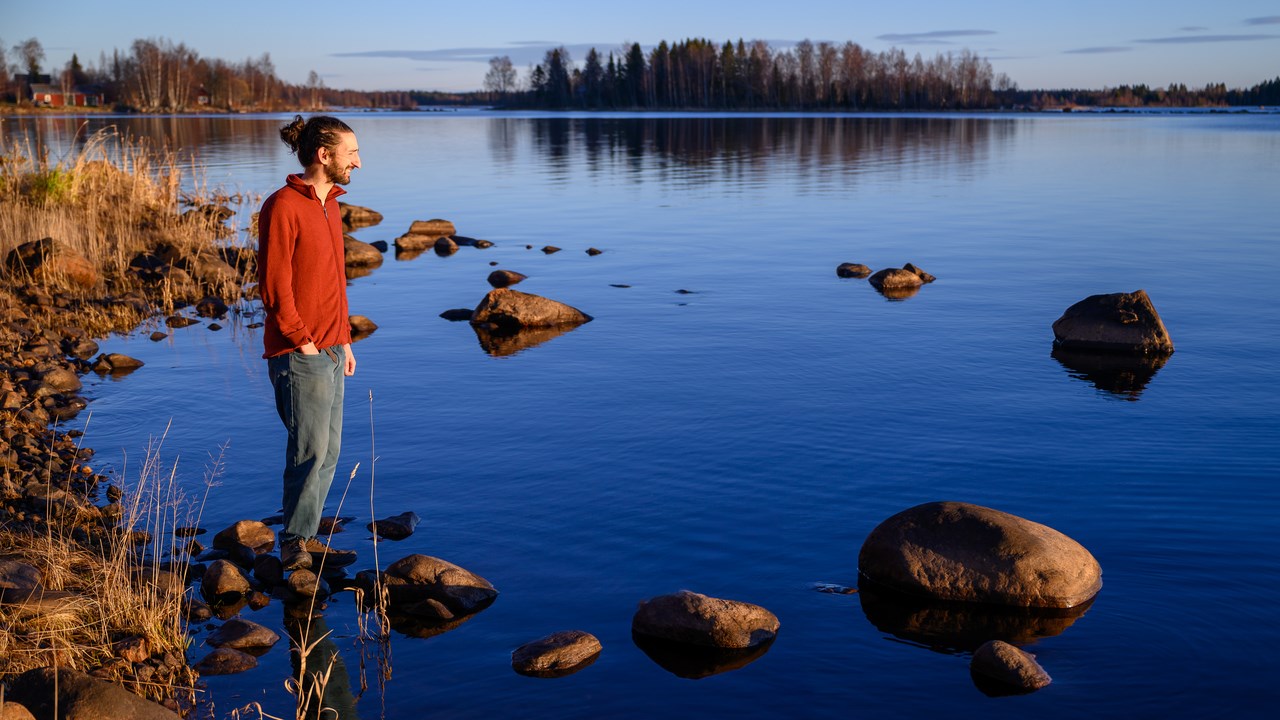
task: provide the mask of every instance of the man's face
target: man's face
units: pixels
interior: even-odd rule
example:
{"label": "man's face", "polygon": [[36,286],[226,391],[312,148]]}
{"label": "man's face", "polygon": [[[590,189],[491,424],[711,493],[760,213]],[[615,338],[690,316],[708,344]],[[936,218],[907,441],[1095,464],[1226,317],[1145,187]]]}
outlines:
{"label": "man's face", "polygon": [[324,167],[327,180],[335,184],[344,185],[350,183],[351,171],[361,166],[356,138],[353,133],[343,133],[341,142],[327,153],[328,159]]}

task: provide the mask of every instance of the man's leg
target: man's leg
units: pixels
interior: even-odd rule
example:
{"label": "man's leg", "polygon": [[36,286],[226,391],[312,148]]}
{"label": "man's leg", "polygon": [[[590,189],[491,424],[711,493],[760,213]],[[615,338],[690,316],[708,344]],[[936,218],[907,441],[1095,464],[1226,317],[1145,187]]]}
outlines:
{"label": "man's leg", "polygon": [[[276,398],[277,409],[288,433],[285,468],[283,475],[283,502],[285,526],[281,534],[281,545],[290,539],[314,537],[337,462],[338,443],[330,448],[335,426],[340,434],[341,421],[342,379],[341,364],[331,359],[328,354],[308,355],[292,353],[269,360],[269,368]],[[338,410],[337,419],[333,417],[335,405]]]}

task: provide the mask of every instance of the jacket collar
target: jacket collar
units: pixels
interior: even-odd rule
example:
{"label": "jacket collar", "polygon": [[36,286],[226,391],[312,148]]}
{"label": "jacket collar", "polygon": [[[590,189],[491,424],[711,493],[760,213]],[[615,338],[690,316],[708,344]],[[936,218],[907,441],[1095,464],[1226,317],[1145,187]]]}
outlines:
{"label": "jacket collar", "polygon": [[[303,181],[303,176],[300,174],[289,174],[286,179],[286,186],[296,191],[313,200],[320,201],[313,186]],[[332,200],[347,193],[340,185],[335,184],[328,194],[327,199]]]}

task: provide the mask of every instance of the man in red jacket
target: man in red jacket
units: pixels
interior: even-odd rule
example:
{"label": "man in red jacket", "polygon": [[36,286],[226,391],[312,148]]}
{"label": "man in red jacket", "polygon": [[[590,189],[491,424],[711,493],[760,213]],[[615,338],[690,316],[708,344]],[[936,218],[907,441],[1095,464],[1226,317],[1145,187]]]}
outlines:
{"label": "man in red jacket", "polygon": [[313,557],[326,557],[333,567],[336,555],[325,555],[327,547],[315,540],[324,503],[335,473],[341,442],[344,377],[353,375],[356,364],[350,345],[343,234],[337,198],[346,192],[339,186],[349,183],[352,170],[361,166],[355,134],[342,120],[320,115],[305,121],[299,115],[279,132],[298,158],[304,172],[287,177],[285,186],[266,199],[259,215],[259,289],[265,312],[264,347],[278,412],[288,432],[283,485],[284,528],[281,534],[281,560],[288,571],[311,567]]}

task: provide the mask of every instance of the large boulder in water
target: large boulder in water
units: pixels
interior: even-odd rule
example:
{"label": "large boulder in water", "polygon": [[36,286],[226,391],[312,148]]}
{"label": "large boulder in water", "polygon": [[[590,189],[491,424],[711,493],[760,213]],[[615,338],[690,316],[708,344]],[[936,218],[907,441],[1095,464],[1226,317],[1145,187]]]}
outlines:
{"label": "large boulder in water", "polygon": [[1159,315],[1144,290],[1140,289],[1132,293],[1120,293],[1093,295],[1069,307],[1052,325],[1056,347],[1071,350],[1102,351],[1155,354],[1169,354],[1175,348]]}
{"label": "large boulder in water", "polygon": [[1101,568],[1092,555],[1076,541],[1049,527],[995,509],[959,502],[932,502],[911,508],[892,516],[875,528],[864,542],[859,555],[859,571],[869,581],[906,594],[942,600],[1044,608],[1072,608],[1093,598],[1101,587]]}
{"label": "large boulder in water", "polygon": [[573,307],[541,296],[525,293],[508,288],[496,288],[489,292],[473,312],[471,323],[475,325],[487,324],[503,329],[576,325],[591,321],[592,317]]}
{"label": "large boulder in water", "polygon": [[776,636],[780,625],[776,616],[763,607],[745,602],[716,598],[686,590],[641,602],[633,618],[632,629],[635,633],[674,642],[712,648],[731,649],[749,648],[772,641]]}
{"label": "large boulder in water", "polygon": [[411,612],[410,607],[416,607],[426,601],[442,604],[451,613],[457,615],[474,613],[485,608],[496,599],[498,592],[490,582],[478,575],[445,560],[420,554],[413,554],[392,563],[383,575],[393,607]]}

